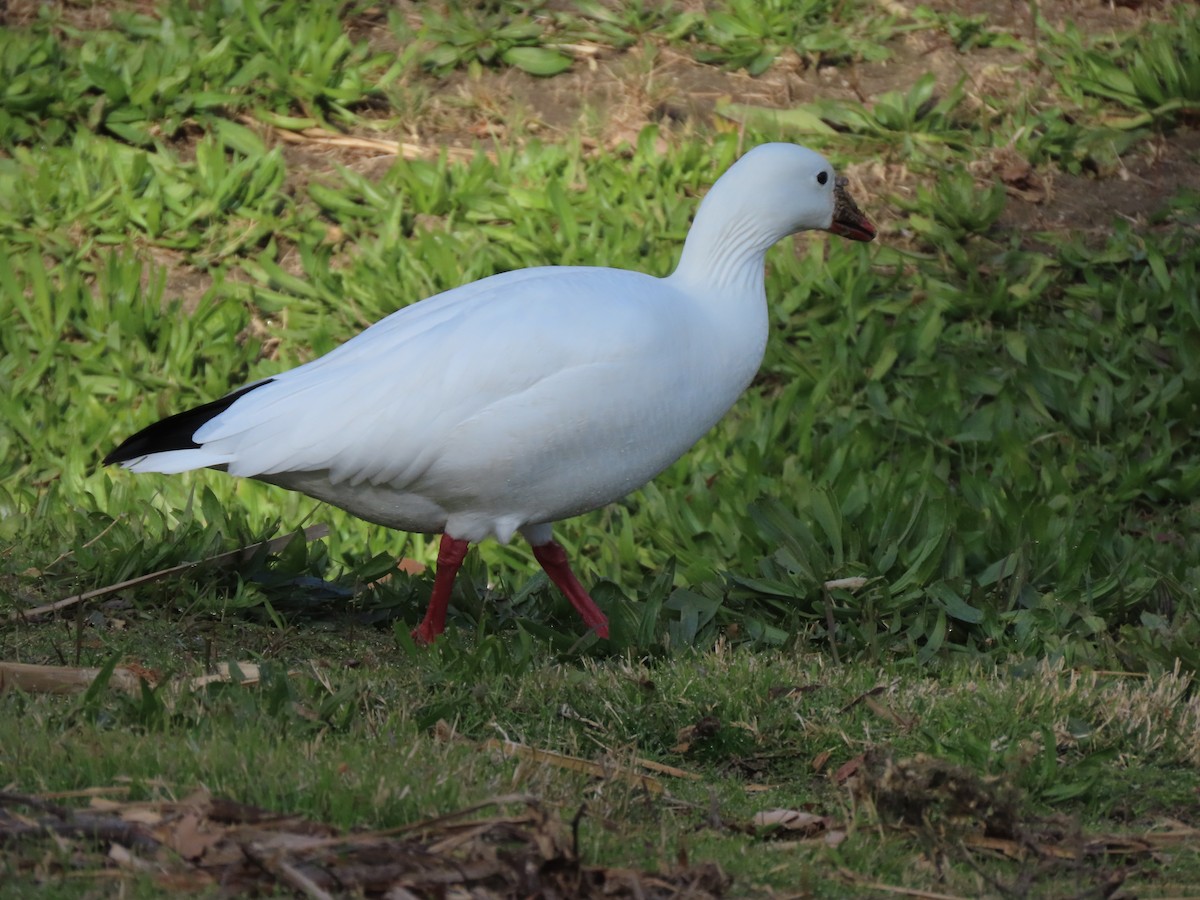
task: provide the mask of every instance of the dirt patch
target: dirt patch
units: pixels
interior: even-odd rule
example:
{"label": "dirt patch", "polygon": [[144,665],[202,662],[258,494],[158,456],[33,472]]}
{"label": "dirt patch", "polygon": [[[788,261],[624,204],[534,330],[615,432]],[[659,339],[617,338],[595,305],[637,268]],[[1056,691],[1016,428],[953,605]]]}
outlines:
{"label": "dirt patch", "polygon": [[901,0],[897,2],[885,1],[888,9],[907,10],[909,17],[919,5],[939,13],[956,15],[964,19],[983,17],[986,28],[1007,31],[1033,39],[1033,12],[1052,28],[1058,30],[1069,24],[1086,33],[1093,34],[1116,29],[1128,29],[1149,18],[1160,19],[1169,18],[1178,0],[1040,0],[1035,4],[1022,0]]}
{"label": "dirt patch", "polygon": [[[963,114],[988,118],[991,98],[1021,93],[1032,106],[1054,101],[1055,74],[1038,65],[1031,53],[1003,47],[975,47],[960,53],[946,32],[922,27],[902,33],[889,43],[890,57],[880,62],[816,67],[788,52],[761,77],[701,64],[680,50],[647,42],[622,52],[604,48],[578,61],[571,72],[546,80],[514,70],[486,70],[473,77],[459,72],[438,82],[427,99],[403,124],[410,135],[424,145],[466,148],[495,141],[517,143],[530,139],[554,140],[580,134],[585,147],[612,151],[634,140],[645,126],[658,123],[664,135],[664,153],[672,139],[715,127],[717,101],[783,109],[818,99],[872,104],[883,92],[906,91],[926,72],[935,75],[939,97],[964,84]],[[1008,179],[1010,199],[1000,226],[1042,230],[1108,227],[1116,215],[1143,222],[1161,212],[1172,196],[1200,181],[1196,158],[1197,132],[1182,129],[1140,147],[1114,172],[1088,177],[1038,171]],[[1042,0],[1035,11],[1051,29],[1071,26],[1096,37],[1170,17],[1174,6],[1165,0]],[[918,6],[968,19],[981,16],[988,32],[1010,35],[1037,46],[1031,5],[1023,0],[979,0],[931,2],[879,0],[901,26],[917,21]],[[901,158],[858,159],[845,167],[855,186],[885,220],[905,215],[898,207],[888,208],[882,197],[912,198],[929,176],[910,172]],[[963,162],[985,182],[1011,161],[988,158]]]}
{"label": "dirt patch", "polygon": [[[873,810],[881,824],[919,836],[926,862],[940,867],[948,860],[962,860],[979,872],[975,857],[1007,858],[1022,865],[1016,879],[1007,884],[992,876],[990,896],[1027,897],[1040,879],[1055,878],[1076,880],[1081,891],[1073,896],[1112,897],[1135,870],[1127,865],[1130,860],[1155,858],[1160,853],[1194,846],[1200,832],[1180,820],[1167,829],[1155,828],[1136,833],[1085,834],[1078,823],[1064,816],[1031,816],[1021,794],[1007,776],[981,776],[964,767],[925,754],[901,760],[882,747],[869,751],[853,782],[854,792],[864,806]],[[1042,749],[1031,746],[1030,753],[1040,753]]]}
{"label": "dirt patch", "polygon": [[1009,202],[1000,221],[1001,226],[1025,230],[1107,231],[1115,218],[1123,218],[1141,227],[1165,213],[1172,199],[1189,190],[1200,190],[1200,131],[1183,129],[1158,137],[1141,148],[1138,153],[1123,160],[1123,165],[1114,176],[1105,178],[1059,174],[1048,177],[1048,196],[1045,203]]}
{"label": "dirt patch", "polygon": [[[153,264],[144,268],[143,275],[145,280],[162,277],[164,281],[162,296],[163,304],[179,303],[182,311],[189,315],[194,312],[213,284],[211,276],[205,271],[190,264],[184,253],[153,245],[144,245],[142,252]],[[150,285],[144,282],[143,289],[148,289]]]}
{"label": "dirt patch", "polygon": [[[53,13],[59,23],[66,28],[84,31],[111,27],[113,15],[121,12],[153,14],[155,6],[153,0],[108,0],[108,2],[89,3],[85,2],[54,4]],[[46,4],[41,0],[0,0],[0,27],[15,28],[28,26],[39,18]]]}
{"label": "dirt patch", "polygon": [[396,93],[412,92],[401,100],[408,108],[399,125],[406,139],[436,147],[468,148],[481,143],[520,143],[527,140],[555,141],[578,135],[587,148],[617,149],[623,141],[632,143],[645,126],[658,123],[668,132],[685,133],[712,125],[715,103],[722,98],[761,105],[784,106],[796,100],[786,71],[776,69],[759,78],[700,64],[671,49],[646,44],[622,52],[602,48],[576,63],[573,70],[550,79],[534,77],[516,69],[488,70],[472,75],[459,71],[441,79],[411,83],[396,89]]}

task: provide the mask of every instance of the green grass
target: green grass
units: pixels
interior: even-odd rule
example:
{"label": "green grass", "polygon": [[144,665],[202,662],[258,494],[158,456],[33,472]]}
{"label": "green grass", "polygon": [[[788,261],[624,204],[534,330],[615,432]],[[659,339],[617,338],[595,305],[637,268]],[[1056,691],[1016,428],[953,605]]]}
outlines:
{"label": "green grass", "polygon": [[[1139,833],[1171,819],[1194,825],[1200,727],[1188,675],[1200,667],[1199,441],[1200,275],[1194,186],[1147,208],[1143,219],[1091,221],[1079,232],[1012,228],[1006,189],[979,164],[1012,150],[1047,179],[1104,178],[1196,120],[1196,12],[1183,8],[1125,33],[1050,27],[1010,34],[923,8],[901,21],[875,3],[720,4],[705,18],[656,3],[482,4],[389,19],[367,6],[247,2],[195,7],[175,2],[81,26],[79,6],[43,7],[34,20],[0,34],[0,615],[325,521],[331,537],[228,572],[205,569],[134,590],[65,622],[0,625],[0,660],[95,665],[121,658],[182,678],[219,659],[255,657],[277,666],[261,689],[214,688],[194,698],[0,696],[0,766],[6,785],[33,793],[128,782],[137,797],[195,787],[353,827],[386,827],[522,788],[572,813],[586,796],[585,859],[658,868],[677,858],[716,859],[736,876],[737,893],[774,887],[844,897],[839,871],[971,897],[1017,891],[1020,867],[948,841],[944,824],[962,813],[944,798],[895,802],[878,769],[853,793],[827,776],[866,749],[904,765],[923,754],[1002,785],[1023,835]],[[301,497],[215,473],[136,477],[97,465],[114,443],[152,420],[323,353],[400,305],[491,273],[538,264],[597,264],[670,272],[699,197],[747,144],[780,137],[816,145],[841,165],[870,161],[904,169],[906,180],[858,196],[883,233],[868,247],[816,236],[774,249],[767,272],[773,332],[760,378],[694,451],[634,496],[558,528],[586,583],[613,620],[612,641],[579,640],[578,622],[520,545],[479,547],[460,576],[446,643],[416,654],[403,637],[421,613],[432,579],[393,571],[398,555],[433,561],[428,538],[387,533]],[[365,135],[408,135],[410,107],[436,107],[448,79],[484,86],[493,67],[580,80],[585,43],[614,55],[648,45],[703,65],[771,74],[782,55],[842,68],[892,57],[912,29],[936,32],[965,55],[985,48],[1033,71],[1027,82],[947,81],[921,71],[863,102],[824,99],[783,111],[743,101],[721,108],[743,124],[646,125],[634,141],[593,152],[586,132],[483,148],[468,162],[439,157],[366,170],[357,158],[307,155],[273,136],[318,125]],[[577,756],[649,757],[697,771],[702,781],[670,783],[671,803],[433,738],[440,719],[474,742],[500,735]],[[780,852],[773,841],[725,826],[772,807],[816,809],[850,830],[847,842]],[[1133,886],[1200,884],[1195,847],[1162,857],[1134,856],[1125,875]],[[1035,896],[1065,896],[1112,861],[1038,868]],[[721,727],[681,754],[677,732],[708,715]],[[853,700],[880,683],[889,716]],[[36,879],[15,852],[0,859],[29,885]],[[79,896],[90,882],[50,879],[62,896]],[[894,833],[900,806],[926,818]],[[316,663],[325,683],[283,671]],[[853,592],[824,583],[857,575],[867,583]],[[1117,668],[1145,678],[1078,674]],[[815,684],[790,698],[771,688]]]}
{"label": "green grass", "polygon": [[[170,704],[160,695],[136,699],[13,697],[2,707],[3,725],[24,735],[0,751],[7,777],[27,791],[64,791],[102,785],[129,785],[130,799],[181,796],[197,784],[241,802],[294,812],[343,827],[386,828],[516,791],[534,793],[569,819],[586,800],[581,852],[588,862],[658,870],[686,851],[694,859],[720,859],[742,894],[752,885],[786,890],[802,883],[817,896],[845,896],[838,868],[893,884],[912,884],[921,844],[939,845],[939,834],[991,834],[1069,849],[1056,830],[1082,827],[1097,838],[1096,822],[1119,821],[1109,834],[1137,834],[1190,814],[1200,779],[1195,768],[1200,711],[1184,680],[1170,676],[1145,681],[1071,674],[1060,666],[1035,666],[998,675],[965,666],[946,668],[936,680],[910,666],[843,668],[811,654],[747,654],[723,645],[710,653],[681,653],[659,664],[547,664],[456,636],[431,652],[405,657],[372,632],[343,631],[337,638],[316,640],[324,659],[317,664],[332,689],[304,675],[288,677],[277,666],[259,689],[218,686]],[[834,783],[832,773],[867,748],[884,748],[894,760],[920,764],[922,754],[967,768],[1018,793],[1004,813],[970,815],[938,792],[870,781],[856,790]],[[520,765],[475,747],[489,736],[621,764],[636,756],[659,759],[703,777],[698,781],[665,778],[671,798],[649,798],[617,780],[601,784],[555,767]],[[817,810],[851,832],[835,850],[816,840],[780,854],[769,835],[746,833],[755,814],[774,808]],[[1016,885],[1021,871],[1015,864],[983,856],[978,873],[956,862],[938,889],[965,897],[988,893],[978,878]],[[1200,879],[1200,858],[1193,847],[1159,862],[1135,858],[1129,886],[1154,882],[1185,884]],[[1100,882],[1104,873],[1083,859],[1084,873],[1067,861],[1046,864],[1033,883],[1039,897]],[[159,634],[160,658],[193,669],[197,656],[158,622],[130,623],[131,647]],[[901,797],[915,816],[904,834],[877,832],[866,810]],[[679,753],[677,732],[707,716],[717,720],[714,732]],[[470,741],[446,741],[433,735],[439,720]],[[251,626],[243,637],[252,646],[278,636]],[[364,671],[342,668],[349,654],[366,663]],[[818,772],[811,763],[824,753],[829,762]],[[876,690],[874,707],[855,701]]]}

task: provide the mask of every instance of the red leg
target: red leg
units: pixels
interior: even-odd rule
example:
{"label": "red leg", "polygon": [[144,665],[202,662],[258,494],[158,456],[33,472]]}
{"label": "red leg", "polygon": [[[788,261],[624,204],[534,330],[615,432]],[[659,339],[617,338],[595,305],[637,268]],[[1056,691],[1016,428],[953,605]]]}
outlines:
{"label": "red leg", "polygon": [[533,554],[551,579],[568,599],[584,620],[585,624],[594,629],[599,636],[607,639],[609,635],[608,619],[596,605],[571,571],[564,548],[554,540],[533,547]]}
{"label": "red leg", "polygon": [[454,538],[447,533],[441,536],[434,586],[426,615],[420,625],[411,633],[415,642],[422,645],[430,645],[444,630],[450,596],[454,580],[469,547],[468,541]]}

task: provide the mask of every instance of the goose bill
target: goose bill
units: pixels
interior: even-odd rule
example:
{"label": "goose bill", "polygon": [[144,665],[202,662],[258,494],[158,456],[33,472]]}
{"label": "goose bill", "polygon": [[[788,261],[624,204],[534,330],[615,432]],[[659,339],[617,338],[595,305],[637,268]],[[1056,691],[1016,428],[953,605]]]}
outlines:
{"label": "goose bill", "polygon": [[828,230],[833,234],[857,241],[872,241],[877,232],[875,227],[861,211],[847,190],[847,178],[838,178],[834,191],[835,204],[832,224]]}

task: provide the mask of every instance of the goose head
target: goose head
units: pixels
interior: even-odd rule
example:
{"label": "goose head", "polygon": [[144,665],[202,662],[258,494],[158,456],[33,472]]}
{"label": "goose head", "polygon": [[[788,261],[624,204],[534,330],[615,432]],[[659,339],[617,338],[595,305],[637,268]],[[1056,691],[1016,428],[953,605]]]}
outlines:
{"label": "goose head", "polygon": [[859,209],[847,191],[847,182],[821,154],[801,146],[785,143],[767,143],[751,149],[722,175],[702,201],[688,236],[681,260],[674,277],[711,284],[728,281],[729,277],[761,279],[765,251],[786,236],[805,230],[824,230],[855,241],[872,241],[877,229]]}

